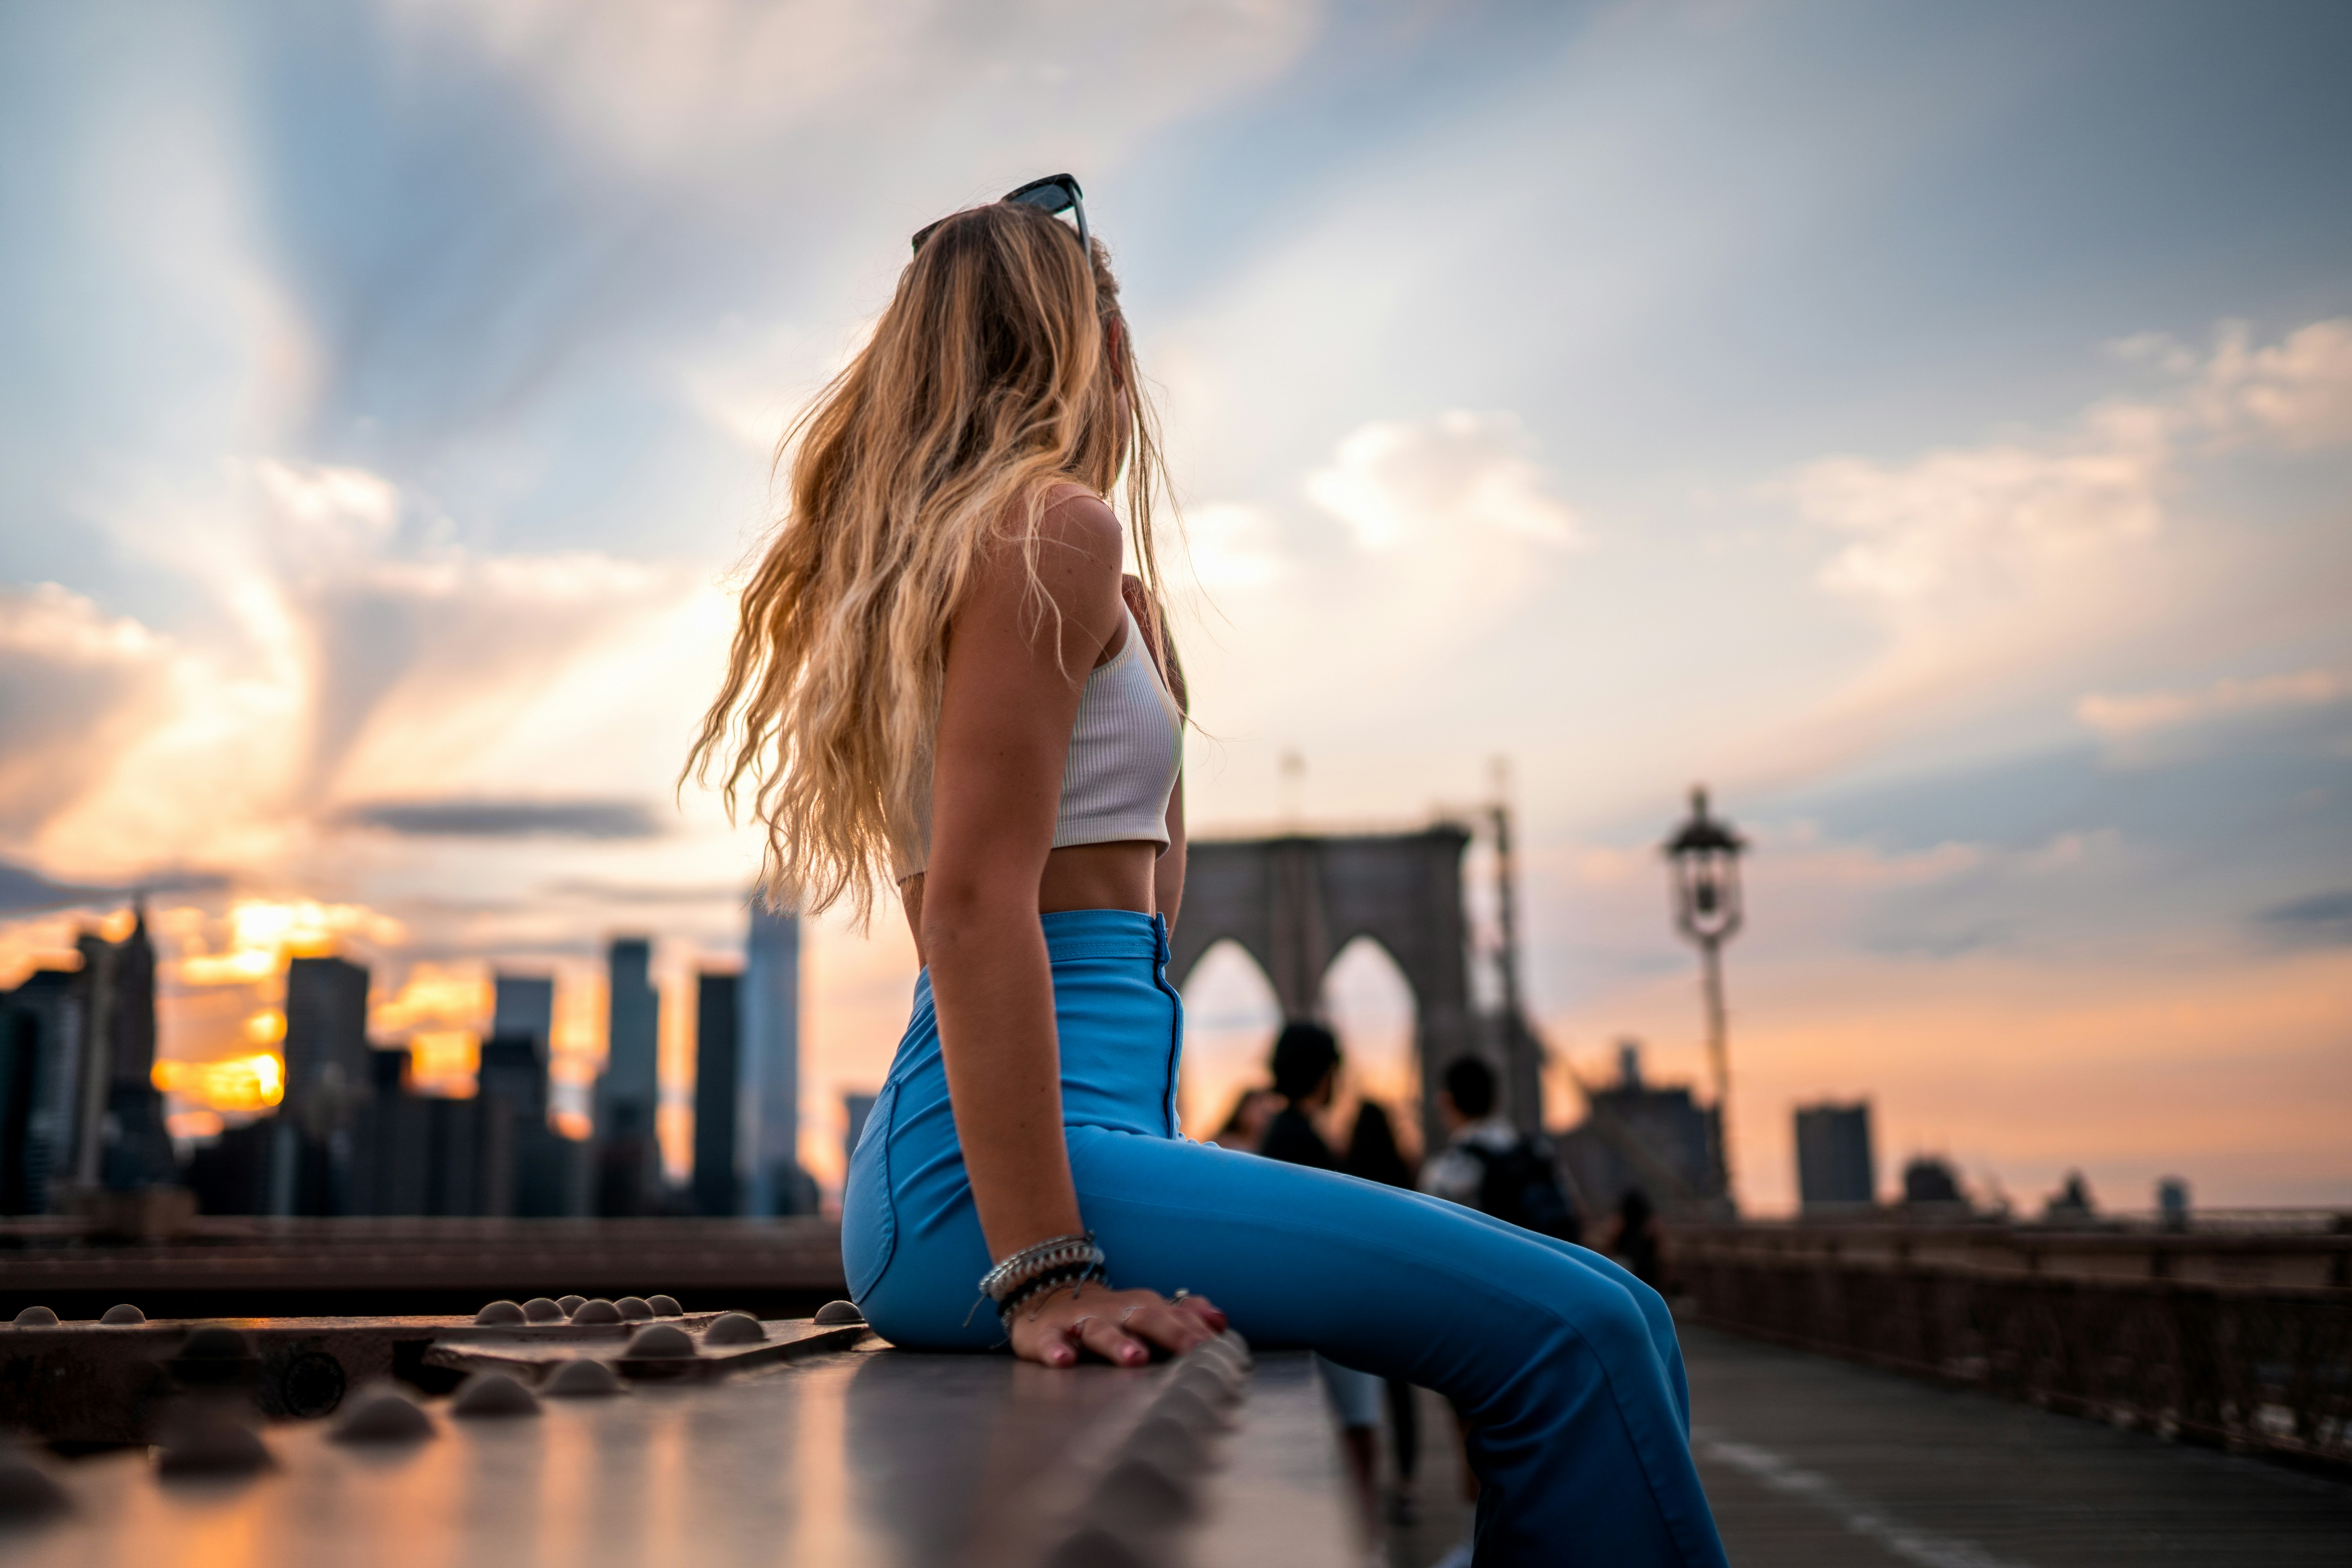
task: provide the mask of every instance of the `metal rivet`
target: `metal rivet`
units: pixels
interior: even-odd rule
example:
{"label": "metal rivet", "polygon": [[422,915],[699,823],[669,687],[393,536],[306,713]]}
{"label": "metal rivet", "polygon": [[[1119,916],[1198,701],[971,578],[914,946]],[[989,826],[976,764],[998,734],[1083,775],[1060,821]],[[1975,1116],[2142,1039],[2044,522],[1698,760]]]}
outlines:
{"label": "metal rivet", "polygon": [[586,1298],[574,1294],[568,1294],[557,1300],[557,1304],[563,1314],[567,1317],[577,1310],[580,1306],[585,1304]]}
{"label": "metal rivet", "polygon": [[610,1368],[602,1362],[588,1358],[581,1358],[563,1362],[546,1382],[543,1392],[549,1397],[590,1397],[618,1394],[623,1392],[623,1385]]}
{"label": "metal rivet", "polygon": [[667,1324],[653,1324],[638,1331],[631,1340],[625,1353],[634,1359],[693,1357],[698,1353],[692,1339],[680,1328]]}
{"label": "metal rivet", "polygon": [[648,1320],[656,1315],[652,1307],[643,1297],[625,1296],[617,1300],[614,1304],[623,1321],[640,1321]]}
{"label": "metal rivet", "polygon": [[217,1394],[180,1402],[163,1421],[155,1468],[164,1477],[247,1474],[270,1466],[272,1458],[260,1437],[247,1422],[242,1403],[223,1403]]}
{"label": "metal rivet", "polygon": [[540,1414],[539,1399],[518,1381],[503,1373],[479,1373],[469,1378],[451,1405],[451,1414],[459,1416],[509,1416]]}
{"label": "metal rivet", "polygon": [[756,1343],[765,1342],[765,1331],[758,1320],[743,1312],[730,1312],[722,1315],[713,1321],[703,1336],[706,1343],[715,1345]]}
{"label": "metal rivet", "polygon": [[1197,1512],[1198,1500],[1188,1486],[1166,1470],[1140,1457],[1129,1457],[1113,1468],[1103,1479],[1096,1492],[1094,1506],[1099,1515],[1129,1529],[1161,1530],[1180,1522]]}
{"label": "metal rivet", "polygon": [[647,1298],[647,1302],[656,1317],[676,1317],[683,1315],[683,1309],[674,1297],[665,1294],[656,1294]]}
{"label": "metal rivet", "polygon": [[58,1314],[48,1307],[37,1305],[27,1307],[20,1310],[14,1319],[14,1325],[17,1327],[56,1326],[60,1322]]}
{"label": "metal rivet", "polygon": [[1173,1384],[1157,1400],[1157,1412],[1197,1432],[1222,1429],[1229,1424],[1218,1407],[1197,1389],[1182,1384]]}
{"label": "metal rivet", "polygon": [[1234,1401],[1240,1393],[1240,1379],[1234,1372],[1213,1363],[1188,1363],[1179,1367],[1171,1381],[1171,1388],[1190,1390],[1211,1405],[1226,1405]]}
{"label": "metal rivet", "polygon": [[821,1325],[842,1325],[866,1322],[861,1310],[855,1303],[845,1300],[834,1300],[818,1309],[814,1317],[814,1323]]}
{"label": "metal rivet", "polygon": [[1128,1451],[1173,1472],[1185,1473],[1207,1468],[1210,1453],[1199,1431],[1167,1414],[1153,1414],[1139,1426],[1129,1441]]}
{"label": "metal rivet", "polygon": [[362,1397],[338,1424],[331,1436],[341,1442],[388,1442],[413,1441],[433,1436],[436,1431],[430,1418],[418,1405],[399,1393],[382,1391]]}
{"label": "metal rivet", "polygon": [[621,1315],[614,1302],[602,1299],[587,1300],[572,1313],[572,1321],[581,1324],[616,1324],[622,1321]]}
{"label": "metal rivet", "polygon": [[488,1326],[499,1326],[521,1324],[528,1321],[524,1309],[514,1301],[502,1300],[486,1304],[477,1314],[473,1321],[478,1325]]}
{"label": "metal rivet", "polygon": [[532,1299],[522,1305],[522,1312],[527,1321],[533,1323],[561,1322],[567,1315],[566,1310],[555,1301],[542,1297]]}
{"label": "metal rivet", "polygon": [[100,1324],[120,1326],[144,1324],[148,1320],[142,1310],[135,1305],[125,1303],[110,1307],[100,1319]]}

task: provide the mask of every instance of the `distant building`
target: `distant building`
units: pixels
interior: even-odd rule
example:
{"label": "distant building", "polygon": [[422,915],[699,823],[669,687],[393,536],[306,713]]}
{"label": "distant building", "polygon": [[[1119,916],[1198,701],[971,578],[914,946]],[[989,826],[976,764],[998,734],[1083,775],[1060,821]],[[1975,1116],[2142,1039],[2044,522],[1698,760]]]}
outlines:
{"label": "distant building", "polygon": [[1716,1111],[1697,1104],[1686,1085],[1652,1086],[1642,1078],[1639,1041],[1620,1042],[1620,1080],[1615,1088],[1589,1091],[1586,1121],[1556,1139],[1560,1165],[1580,1204],[1592,1215],[1614,1208],[1627,1192],[1639,1188],[1654,1203],[1667,1207],[1718,1199]]}
{"label": "distant building", "polygon": [[83,1058],[84,1015],[73,971],[37,969],[13,991],[0,994],[0,1214],[33,1215],[50,1212],[72,1175],[79,1068]]}
{"label": "distant building", "polygon": [[608,1009],[607,1058],[595,1094],[595,1213],[611,1217],[656,1213],[662,1201],[662,1185],[656,1130],[658,1104],[658,994],[649,979],[650,942],[645,938],[617,938],[608,949]]}
{"label": "distant building", "polygon": [[2095,1204],[2084,1177],[2080,1172],[2069,1172],[2058,1192],[2051,1195],[2045,1205],[2044,1223],[2055,1225],[2088,1225],[2096,1219]]}
{"label": "distant building", "polygon": [[278,1117],[265,1116],[247,1123],[228,1126],[216,1136],[195,1146],[187,1168],[187,1184],[194,1194],[199,1211],[207,1215],[259,1215],[270,1212],[274,1189],[273,1170],[279,1154]]}
{"label": "distant building", "polygon": [[179,1172],[164,1122],[163,1096],[152,1081],[156,1041],[153,948],[146,930],[143,901],[135,906],[133,930],[120,944],[95,932],[86,931],[76,942],[84,963],[76,979],[84,1022],[84,1053],[77,1088],[74,1185],[121,1190],[177,1183]]}
{"label": "distant building", "polygon": [[1847,1105],[1827,1103],[1798,1109],[1794,1114],[1800,1194],[1802,1211],[1808,1215],[1846,1212],[1871,1206],[1875,1201],[1875,1167],[1872,1143],[1870,1108],[1866,1101]]}
{"label": "distant building", "polygon": [[[551,981],[521,981],[526,1005],[494,1013],[506,1023],[481,1045],[476,1097],[503,1126],[484,1135],[507,1146],[511,1168],[507,1185],[513,1215],[523,1217],[576,1217],[591,1214],[593,1142],[568,1138],[551,1126],[548,1030],[551,1017]],[[511,977],[499,977],[503,988]]]}
{"label": "distant building", "polygon": [[1933,1155],[1915,1156],[1906,1163],[1903,1177],[1903,1202],[1906,1210],[1931,1212],[1941,1210],[1965,1210],[1968,1206],[1965,1193],[1952,1166],[1946,1161]]}
{"label": "distant building", "polygon": [[741,1068],[741,1032],[740,1026],[741,975],[730,973],[703,972],[697,978],[696,1059],[692,1195],[695,1211],[708,1216],[728,1216],[741,1213],[741,1185],[736,1148],[739,1131],[739,1079]]}
{"label": "distant building", "polygon": [[480,1043],[477,1072],[477,1098],[498,1100],[520,1120],[545,1121],[549,1101],[548,1062],[542,1039],[535,1034],[498,1032]]}
{"label": "distant building", "polygon": [[353,1135],[355,1180],[349,1212],[385,1215],[503,1216],[515,1213],[516,1121],[502,1102],[480,1098],[459,1100],[403,1094],[373,1101],[357,1121]]}
{"label": "distant building", "polygon": [[798,1163],[798,995],[800,934],[796,916],[772,911],[756,896],[751,904],[740,1012],[741,1043],[736,1163],[745,1192],[744,1213],[758,1215],[802,1213],[814,1209],[814,1186]]}
{"label": "distant building", "polygon": [[599,1132],[607,1130],[608,1110],[625,1105],[637,1106],[645,1125],[650,1128],[658,1099],[658,994],[649,978],[650,942],[645,938],[617,938],[608,949],[608,1008],[607,1058],[597,1086],[596,1107]]}
{"label": "distant building", "polygon": [[350,1109],[371,1093],[372,1050],[367,1034],[370,974],[366,968],[338,956],[292,958],[286,976],[283,1111],[321,1133],[347,1120]]}
{"label": "distant building", "polygon": [[877,1097],[873,1094],[859,1092],[845,1092],[843,1097],[847,1120],[844,1141],[844,1165],[845,1171],[861,1139]]}
{"label": "distant building", "polygon": [[542,1061],[551,1047],[554,983],[552,977],[499,973],[494,975],[494,1006],[490,1033],[492,1037],[530,1036],[536,1038]]}

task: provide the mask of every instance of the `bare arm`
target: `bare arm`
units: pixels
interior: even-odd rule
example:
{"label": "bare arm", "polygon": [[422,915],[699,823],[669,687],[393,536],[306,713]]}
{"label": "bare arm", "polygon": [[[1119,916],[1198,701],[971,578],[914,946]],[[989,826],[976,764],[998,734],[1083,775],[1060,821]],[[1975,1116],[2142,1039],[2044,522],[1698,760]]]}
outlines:
{"label": "bare arm", "polygon": [[[1037,566],[1051,607],[1041,619],[1018,552],[1004,550],[981,572],[952,619],[935,753],[932,842],[919,904],[919,942],[928,963],[957,1133],[990,1255],[999,1260],[1039,1241],[1084,1229],[1067,1160],[1059,1090],[1058,1047],[1050,963],[1037,912],[1073,725],[1087,676],[1121,626],[1118,523],[1098,499],[1076,493],[1047,510]],[[1013,1331],[1014,1349],[1032,1359],[1067,1365],[1080,1342],[1114,1361],[1140,1361],[1149,1350],[1118,1323],[1122,1306],[1133,1332],[1179,1351],[1213,1331],[1198,1308],[1164,1306],[1152,1291],[1087,1292],[1083,1312],[1067,1293],[1024,1310]]]}
{"label": "bare arm", "polygon": [[976,581],[951,626],[936,749],[932,845],[922,893],[921,925],[955,1120],[982,1225],[993,1257],[1002,1258],[1045,1238],[1082,1229],[1063,1138],[1051,971],[1037,912],[1037,891],[1051,845],[1068,742],[1086,677],[1118,625],[1118,535],[1075,498],[1051,508],[1037,567],[1060,620],[1058,639],[1050,612],[1042,626],[1017,552],[1003,551]]}

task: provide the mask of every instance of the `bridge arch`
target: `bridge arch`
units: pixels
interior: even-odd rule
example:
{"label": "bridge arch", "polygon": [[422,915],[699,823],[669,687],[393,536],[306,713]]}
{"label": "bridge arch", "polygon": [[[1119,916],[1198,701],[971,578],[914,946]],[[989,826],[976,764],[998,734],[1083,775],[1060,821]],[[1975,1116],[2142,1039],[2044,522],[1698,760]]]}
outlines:
{"label": "bridge arch", "polygon": [[[1455,1057],[1483,1048],[1470,998],[1468,925],[1464,905],[1463,862],[1472,834],[1459,824],[1440,823],[1420,832],[1385,835],[1282,836],[1264,838],[1197,840],[1189,846],[1185,895],[1171,942],[1171,979],[1180,986],[1211,945],[1234,941],[1264,969],[1286,1017],[1316,1017],[1321,1013],[1323,978],[1341,948],[1359,936],[1371,938],[1393,962],[1413,995],[1414,1048],[1423,1089],[1421,1129],[1425,1146],[1435,1147],[1442,1138],[1430,1092]],[[1532,1128],[1538,1107],[1507,1104],[1514,1119]],[[1517,1081],[1507,1063],[1495,1061],[1505,1085]]]}

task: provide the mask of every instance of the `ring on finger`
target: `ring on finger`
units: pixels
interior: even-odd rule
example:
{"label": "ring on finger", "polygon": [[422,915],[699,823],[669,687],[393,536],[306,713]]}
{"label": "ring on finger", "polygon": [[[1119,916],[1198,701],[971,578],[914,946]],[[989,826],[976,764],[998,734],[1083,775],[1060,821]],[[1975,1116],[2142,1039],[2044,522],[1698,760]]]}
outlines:
{"label": "ring on finger", "polygon": [[1118,1320],[1120,1328],[1125,1328],[1133,1315],[1147,1303],[1137,1302],[1130,1304],[1124,1309]]}
{"label": "ring on finger", "polygon": [[1065,1337],[1073,1340],[1080,1338],[1085,1326],[1088,1323],[1097,1321],[1094,1314],[1086,1314],[1073,1321],[1066,1326],[1063,1331]]}

